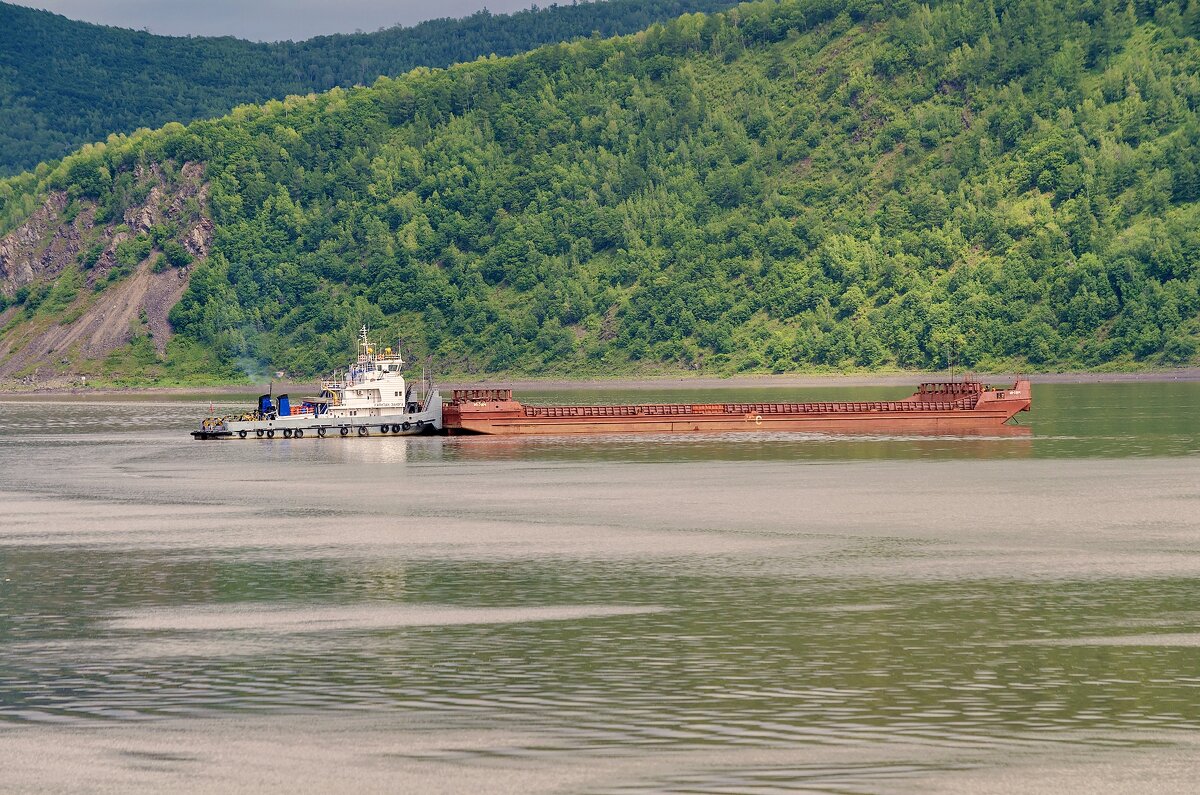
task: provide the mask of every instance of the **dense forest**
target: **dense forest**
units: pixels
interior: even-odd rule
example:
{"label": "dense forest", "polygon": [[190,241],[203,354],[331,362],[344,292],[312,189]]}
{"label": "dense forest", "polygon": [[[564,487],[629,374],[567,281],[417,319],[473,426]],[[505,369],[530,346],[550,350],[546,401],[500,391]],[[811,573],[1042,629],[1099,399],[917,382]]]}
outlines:
{"label": "dense forest", "polygon": [[[690,14],[632,36],[548,46],[526,54],[377,80],[373,86],[240,108],[226,118],[119,138],[0,185],[0,219],[8,230],[54,189],[113,216],[128,199],[136,164],[204,162],[211,189],[212,249],[170,317],[176,334],[162,359],[148,361],[144,372],[169,378],[235,374],[268,364],[300,375],[326,370],[344,359],[362,322],[453,372],[598,373],[668,366],[720,372],[862,367],[1070,368],[1195,362],[1200,328],[1200,5],[1106,0],[960,0],[920,5],[902,0],[787,0],[743,5],[719,15]],[[43,290],[25,293],[22,317],[36,317]]]}
{"label": "dense forest", "polygon": [[418,66],[442,67],[488,55],[512,55],[545,44],[595,35],[605,37],[634,32],[686,12],[719,10],[735,4],[730,0],[607,0],[529,10],[505,16],[482,11],[464,19],[438,19],[410,27],[395,27],[368,34],[322,36],[301,42],[255,43],[228,37],[170,37],[79,22],[43,11],[0,2],[0,177],[34,167],[39,162],[62,157],[83,144],[106,139],[107,134],[224,115],[239,104],[373,82],[380,75],[400,75]]}

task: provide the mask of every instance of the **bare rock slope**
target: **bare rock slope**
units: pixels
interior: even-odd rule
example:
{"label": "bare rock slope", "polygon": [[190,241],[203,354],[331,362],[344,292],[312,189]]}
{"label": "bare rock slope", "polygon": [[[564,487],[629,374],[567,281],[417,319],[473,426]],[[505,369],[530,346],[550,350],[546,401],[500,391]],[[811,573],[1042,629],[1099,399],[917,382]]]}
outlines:
{"label": "bare rock slope", "polygon": [[0,313],[0,386],[59,385],[98,371],[104,359],[139,337],[147,336],[161,356],[172,334],[167,315],[186,290],[192,265],[208,256],[213,226],[205,215],[208,190],[201,163],[188,163],[176,170],[157,166],[135,168],[129,203],[115,217],[99,222],[102,209],[87,200],[70,200],[65,192],[53,193],[24,223],[0,240],[0,295],[19,302]]}

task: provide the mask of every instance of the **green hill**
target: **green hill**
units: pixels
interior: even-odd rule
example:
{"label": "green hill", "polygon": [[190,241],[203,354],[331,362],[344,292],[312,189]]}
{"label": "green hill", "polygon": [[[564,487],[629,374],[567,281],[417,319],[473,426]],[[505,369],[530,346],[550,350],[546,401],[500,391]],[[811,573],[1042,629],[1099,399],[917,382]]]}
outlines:
{"label": "green hill", "polygon": [[518,54],[544,44],[597,34],[603,37],[631,33],[686,12],[719,10],[734,4],[729,0],[608,0],[496,15],[483,11],[461,20],[443,19],[366,34],[321,36],[307,41],[260,44],[228,37],[170,37],[73,21],[59,15],[0,2],[0,176],[31,168],[41,161],[59,158],[87,143],[104,139],[108,134],[220,116],[239,104],[373,82],[379,75],[398,75],[418,66],[442,67],[481,56]]}
{"label": "green hill", "polygon": [[[723,15],[689,15],[633,36],[544,47],[529,54],[379,80],[371,87],[240,108],[228,117],[121,138],[0,185],[8,247],[28,248],[26,280],[0,261],[3,291],[17,303],[1,315],[0,377],[59,370],[181,379],[277,368],[308,375],[342,362],[364,321],[414,355],[433,354],[444,372],[611,373],[670,366],[720,372],[862,367],[1064,368],[1162,365],[1195,362],[1200,321],[1200,54],[1197,5],[1025,1],[916,4],[797,0],[743,5]],[[135,283],[166,296],[130,323],[131,342],[110,353],[69,333],[112,293],[104,318],[131,304]],[[187,284],[166,325],[155,320],[176,285]],[[70,264],[54,254],[79,250]]]}

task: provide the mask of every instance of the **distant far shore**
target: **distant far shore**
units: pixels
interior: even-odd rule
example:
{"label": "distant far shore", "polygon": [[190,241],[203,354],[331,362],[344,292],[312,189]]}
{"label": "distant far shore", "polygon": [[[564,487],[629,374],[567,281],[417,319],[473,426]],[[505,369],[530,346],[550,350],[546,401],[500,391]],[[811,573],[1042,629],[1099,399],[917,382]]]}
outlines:
{"label": "distant far shore", "polygon": [[[770,374],[723,377],[682,375],[640,376],[605,378],[544,378],[485,376],[471,379],[451,378],[437,384],[443,391],[470,386],[511,388],[525,391],[616,389],[641,390],[667,389],[864,387],[879,386],[913,386],[923,381],[943,381],[952,379],[945,371],[934,373],[907,372],[832,374]],[[275,393],[308,394],[315,391],[315,381],[183,386],[109,387],[57,385],[16,389],[0,389],[0,396],[31,396],[134,395],[195,396],[200,397],[254,394],[271,388]],[[1200,368],[1137,372],[1086,372],[1044,373],[1024,375],[1034,383],[1061,384],[1135,382],[1200,381]],[[972,373],[977,380],[994,383],[1015,381],[1016,375]],[[962,372],[953,377],[963,378]]]}

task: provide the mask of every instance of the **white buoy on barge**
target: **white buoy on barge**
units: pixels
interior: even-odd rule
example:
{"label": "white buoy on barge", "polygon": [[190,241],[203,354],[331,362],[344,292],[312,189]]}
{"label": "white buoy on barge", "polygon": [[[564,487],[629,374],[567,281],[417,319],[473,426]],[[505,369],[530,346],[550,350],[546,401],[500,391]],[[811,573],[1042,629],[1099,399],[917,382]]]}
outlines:
{"label": "white buoy on barge", "polygon": [[403,359],[389,348],[382,351],[368,340],[368,332],[365,325],[360,333],[358,358],[344,373],[322,381],[319,396],[302,398],[301,406],[292,406],[288,395],[261,395],[255,410],[235,416],[209,416],[190,434],[197,440],[233,438],[302,438],[307,434],[363,437],[374,434],[411,435],[442,431],[442,402],[439,391],[423,378],[420,393],[415,392],[402,374]]}

